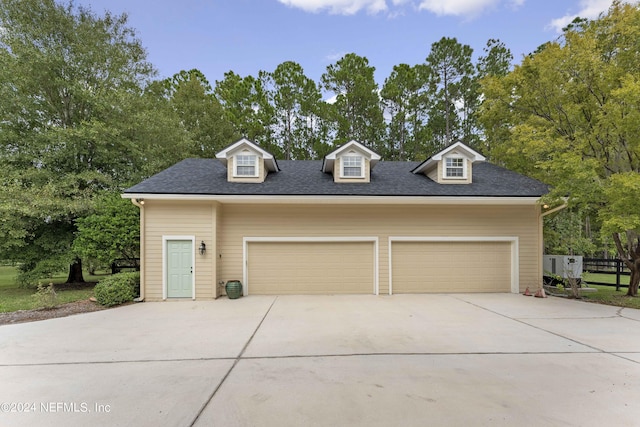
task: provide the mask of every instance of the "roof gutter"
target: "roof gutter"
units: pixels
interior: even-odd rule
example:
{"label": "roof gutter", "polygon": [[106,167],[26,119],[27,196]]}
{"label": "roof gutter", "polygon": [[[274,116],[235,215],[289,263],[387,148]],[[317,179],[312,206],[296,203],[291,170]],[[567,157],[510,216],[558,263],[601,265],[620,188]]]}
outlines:
{"label": "roof gutter", "polygon": [[145,223],[144,199],[132,198],[131,202],[140,209],[140,296],[134,299],[135,302],[143,302],[145,298],[145,271],[144,267],[145,261],[144,262],[145,239],[144,227]]}
{"label": "roof gutter", "polygon": [[403,204],[408,205],[519,205],[533,205],[539,203],[540,196],[521,196],[517,197],[509,196],[372,196],[350,195],[334,195],[330,196],[322,195],[219,195],[193,194],[164,194],[142,193],[124,193],[121,197],[132,199],[162,200],[205,201],[214,201],[222,203],[283,204],[339,204],[362,205],[380,204],[389,205]]}

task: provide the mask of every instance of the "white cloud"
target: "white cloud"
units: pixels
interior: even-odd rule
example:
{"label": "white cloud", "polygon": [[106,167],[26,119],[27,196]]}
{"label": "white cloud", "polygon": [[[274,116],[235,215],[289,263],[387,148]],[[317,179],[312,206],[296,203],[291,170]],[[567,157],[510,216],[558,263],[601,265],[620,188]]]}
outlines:
{"label": "white cloud", "polygon": [[439,0],[422,0],[419,5],[419,9],[423,10],[427,10],[437,15],[471,16],[477,15],[487,8],[492,7],[500,3],[500,0],[449,0],[445,1]]}
{"label": "white cloud", "polygon": [[341,52],[333,52],[325,56],[325,59],[330,61],[333,62],[337,61],[346,55],[349,52],[343,51]]}
{"label": "white cloud", "polygon": [[403,13],[403,6],[407,4],[421,10],[426,10],[437,15],[474,16],[501,3],[506,3],[516,8],[522,5],[527,0],[277,0],[282,4],[315,13],[323,11],[327,11],[332,14],[352,15],[362,10],[372,14],[383,12],[389,13],[390,16],[396,16]]}
{"label": "white cloud", "polygon": [[329,104],[335,104],[335,103],[337,100],[337,95],[334,94],[334,95],[330,97],[328,98],[323,101]]}
{"label": "white cloud", "polygon": [[388,10],[386,0],[278,0],[279,2],[291,7],[298,8],[308,12],[314,12],[327,11],[332,14],[352,15],[363,9],[372,14],[382,12]]}
{"label": "white cloud", "polygon": [[562,17],[552,20],[548,27],[555,29],[558,33],[562,32],[562,29],[568,25],[577,17],[589,19],[596,19],[602,12],[606,12],[612,4],[612,0],[581,0],[579,3],[580,10],[574,14],[568,14]]}

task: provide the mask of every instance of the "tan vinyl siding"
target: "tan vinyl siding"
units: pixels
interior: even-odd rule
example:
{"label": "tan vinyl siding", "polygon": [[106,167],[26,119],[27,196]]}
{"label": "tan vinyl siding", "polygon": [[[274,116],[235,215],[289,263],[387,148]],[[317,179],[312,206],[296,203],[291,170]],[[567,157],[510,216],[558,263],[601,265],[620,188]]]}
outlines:
{"label": "tan vinyl siding", "polygon": [[519,268],[519,282],[521,291],[527,286],[537,286],[541,280],[539,266],[542,245],[539,234],[539,209],[537,205],[522,206],[470,205],[419,205],[399,206],[377,205],[307,205],[229,204],[220,206],[220,229],[218,247],[221,257],[219,261],[219,280],[241,279],[243,275],[243,237],[324,237],[365,236],[378,237],[379,292],[386,295],[389,291],[389,252],[388,241],[390,236],[450,236],[454,237],[483,236],[509,236],[518,238],[520,263]]}
{"label": "tan vinyl siding", "polygon": [[248,242],[248,281],[245,285],[250,295],[290,294],[374,294],[374,242]]}
{"label": "tan vinyl siding", "polygon": [[511,242],[419,242],[392,242],[392,265],[393,293],[467,292],[509,292],[511,288]]}
{"label": "tan vinyl siding", "polygon": [[441,173],[441,168],[439,167],[441,163],[442,162],[438,162],[435,168],[432,168],[426,171],[425,174],[428,177],[432,180],[436,182],[439,182],[439,177]]}
{"label": "tan vinyl siding", "polygon": [[[216,261],[215,257],[216,249],[214,230],[213,224],[215,220],[216,206],[211,202],[176,202],[147,200],[145,204],[145,236],[144,261],[145,291],[145,299],[152,301],[163,299],[163,236],[195,236],[195,264],[194,268],[196,275],[195,291],[197,299],[207,299],[215,297],[215,290],[216,276],[214,268]],[[200,255],[197,248],[202,240],[206,243],[207,249],[205,255]]]}

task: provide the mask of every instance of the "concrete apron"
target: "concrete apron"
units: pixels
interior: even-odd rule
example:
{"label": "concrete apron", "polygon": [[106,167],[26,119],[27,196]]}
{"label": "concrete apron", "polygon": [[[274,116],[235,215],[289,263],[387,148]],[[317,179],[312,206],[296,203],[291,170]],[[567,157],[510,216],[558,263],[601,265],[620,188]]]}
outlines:
{"label": "concrete apron", "polygon": [[203,302],[146,303],[60,319],[0,327],[0,425],[165,425],[169,426],[300,425],[516,425],[637,426],[640,409],[634,398],[640,391],[640,311],[553,298],[541,299],[508,294],[466,294],[458,295],[330,296],[251,297]]}

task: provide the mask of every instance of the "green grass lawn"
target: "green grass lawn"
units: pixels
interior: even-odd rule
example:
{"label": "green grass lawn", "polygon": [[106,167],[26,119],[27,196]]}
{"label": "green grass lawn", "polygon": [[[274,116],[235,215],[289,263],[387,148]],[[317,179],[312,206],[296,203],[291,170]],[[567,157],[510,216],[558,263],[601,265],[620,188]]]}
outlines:
{"label": "green grass lawn", "polygon": [[[8,312],[20,310],[27,310],[39,308],[36,299],[32,296],[37,290],[28,288],[22,288],[15,283],[15,278],[17,273],[15,267],[7,266],[0,266],[0,312]],[[58,285],[56,289],[59,304],[89,299],[93,294],[93,286],[84,286],[80,287],[74,285],[65,289],[66,274],[61,274],[50,279],[44,279],[40,282],[44,284],[51,282]],[[95,276],[84,273],[85,280],[89,282],[96,282],[103,276]]]}
{"label": "green grass lawn", "polygon": [[[588,283],[591,281],[606,283],[610,283],[615,285],[616,281],[616,274],[611,274],[591,273],[585,272],[582,276],[583,280]],[[622,285],[628,285],[630,276],[628,275],[621,275],[620,280]]]}
{"label": "green grass lawn", "polygon": [[[622,286],[618,292],[614,286],[606,286],[589,284],[590,279],[592,281],[615,284],[616,279],[616,275],[589,273],[583,273],[583,281],[587,283],[589,287],[596,288],[598,292],[583,293],[582,298],[587,301],[616,306],[640,309],[640,297],[630,297],[626,296],[627,288]],[[628,285],[629,281],[629,276],[622,275],[621,278],[621,284]]]}
{"label": "green grass lawn", "polygon": [[589,287],[597,288],[597,292],[582,293],[582,298],[586,301],[622,307],[640,309],[640,297],[630,297],[626,296],[627,288],[620,288],[620,291],[616,291],[615,285],[614,287],[596,285],[589,285]]}

